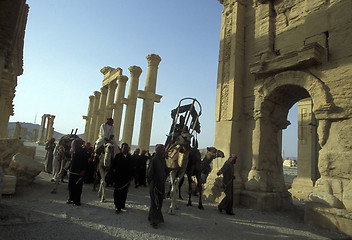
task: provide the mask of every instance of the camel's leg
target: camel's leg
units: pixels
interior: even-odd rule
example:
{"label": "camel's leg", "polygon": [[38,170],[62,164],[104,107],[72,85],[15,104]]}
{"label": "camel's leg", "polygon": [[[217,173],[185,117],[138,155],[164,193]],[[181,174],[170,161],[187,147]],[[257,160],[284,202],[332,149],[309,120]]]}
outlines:
{"label": "camel's leg", "polygon": [[177,195],[179,195],[179,199],[183,200],[181,192],[181,189],[184,182],[184,176],[183,176],[180,181],[178,185],[178,190],[179,194]]}
{"label": "camel's leg", "polygon": [[171,192],[170,194],[171,198],[171,202],[169,210],[168,214],[173,215],[175,214],[175,209],[177,209],[176,203],[178,192],[178,186],[179,178],[176,178],[176,174],[175,171],[171,171],[170,174],[171,188]]}
{"label": "camel's leg", "polygon": [[60,169],[57,175],[56,176],[56,177],[53,189],[52,189],[51,193],[56,193],[57,191],[57,189],[60,179],[64,178],[63,177],[64,171],[64,167],[66,163],[66,161],[64,160],[62,160],[60,165]]}
{"label": "camel's leg", "polygon": [[188,174],[187,173],[188,183],[188,192],[189,196],[187,206],[192,206],[191,200],[192,190],[192,180],[190,175]]}
{"label": "camel's leg", "polygon": [[106,185],[105,181],[106,173],[102,167],[100,165],[99,170],[101,177],[99,189],[98,194],[99,198],[100,196],[100,201],[103,202],[104,202],[105,198],[105,185]]}
{"label": "camel's leg", "polygon": [[204,208],[202,204],[202,195],[203,187],[201,174],[197,174],[196,179],[197,177],[197,185],[199,196],[199,201],[198,208],[202,210],[204,209]]}

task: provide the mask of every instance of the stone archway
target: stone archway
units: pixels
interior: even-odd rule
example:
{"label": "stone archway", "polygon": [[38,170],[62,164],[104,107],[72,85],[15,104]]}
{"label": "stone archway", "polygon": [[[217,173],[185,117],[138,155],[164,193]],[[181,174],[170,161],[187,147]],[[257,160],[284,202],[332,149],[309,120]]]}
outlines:
{"label": "stone archway", "polygon": [[313,111],[318,117],[316,118],[324,123],[318,126],[325,128],[317,132],[320,133],[319,139],[326,139],[329,126],[322,117],[328,111],[332,109],[333,105],[325,86],[319,79],[308,73],[299,71],[287,71],[266,79],[259,85],[259,82],[255,92],[255,99],[254,114],[255,126],[253,132],[253,137],[252,148],[253,152],[251,169],[248,175],[248,179],[245,183],[245,190],[241,192],[241,204],[262,209],[284,209],[290,207],[291,203],[291,197],[285,186],[283,176],[281,151],[280,144],[278,140],[278,134],[289,125],[287,118],[288,111],[298,101],[305,98],[311,97],[313,104]]}

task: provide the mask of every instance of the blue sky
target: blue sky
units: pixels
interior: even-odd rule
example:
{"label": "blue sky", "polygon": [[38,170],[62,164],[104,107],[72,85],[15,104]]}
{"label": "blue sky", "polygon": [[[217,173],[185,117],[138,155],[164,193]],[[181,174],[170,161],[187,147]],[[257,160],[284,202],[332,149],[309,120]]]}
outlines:
{"label": "blue sky", "polygon": [[[78,133],[83,133],[85,121],[81,116],[87,114],[89,96],[101,88],[103,77],[99,70],[105,66],[118,67],[123,68],[123,74],[130,77],[128,68],[133,65],[140,66],[143,71],[140,77],[139,89],[144,89],[147,66],[146,55],[153,53],[158,54],[162,59],[159,66],[156,93],[164,96],[154,107],[154,119],[151,140],[151,144],[163,143],[171,125],[170,111],[177,106],[179,100],[184,97],[195,97],[202,104],[203,112],[200,118],[202,131],[198,138],[200,147],[212,146],[214,142],[215,124],[215,103],[219,45],[222,5],[216,0],[182,0],[176,1],[154,0],[150,1],[140,0],[129,1],[115,0],[72,0],[26,0],[30,7],[25,37],[24,60],[24,74],[19,77],[14,102],[15,114],[9,121],[33,122],[37,114],[36,123],[40,124],[42,114],[48,113],[56,116],[54,126],[56,131],[67,134],[74,128],[79,128]],[[137,145],[142,101],[138,99],[137,104],[133,139],[132,143]],[[125,90],[127,95],[129,81]]]}

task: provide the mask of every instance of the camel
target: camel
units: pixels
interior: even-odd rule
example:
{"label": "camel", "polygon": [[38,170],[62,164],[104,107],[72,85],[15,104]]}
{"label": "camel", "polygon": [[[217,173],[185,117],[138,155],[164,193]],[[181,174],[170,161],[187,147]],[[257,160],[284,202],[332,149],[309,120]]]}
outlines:
{"label": "camel", "polygon": [[[60,139],[59,143],[56,147],[54,151],[54,160],[56,158],[55,157],[59,157],[59,161],[60,159],[58,173],[54,174],[54,186],[51,192],[52,193],[56,193],[59,182],[59,181],[64,182],[63,177],[64,179],[64,175],[68,170],[70,168],[71,160],[70,151],[71,153],[71,145],[72,141],[73,141],[79,137],[75,134],[72,134],[72,130],[71,134],[65,135]],[[56,151],[60,152],[59,156],[55,155],[59,153]]]}
{"label": "camel", "polygon": [[114,154],[114,144],[110,143],[106,143],[104,146],[104,154],[101,154],[99,158],[98,169],[96,170],[98,170],[101,177],[100,180],[100,184],[98,192],[98,198],[99,196],[101,202],[104,202],[105,200],[105,194],[106,180],[105,182],[106,175],[109,171],[109,169],[111,165],[111,159],[113,158]]}
{"label": "camel", "polygon": [[171,193],[170,192],[171,202],[169,212],[170,216],[175,214],[175,209],[178,209],[176,204],[176,200],[178,195],[178,186],[180,179],[184,176],[188,163],[188,158],[190,150],[190,143],[192,136],[189,132],[182,132],[177,138],[172,146],[168,150],[168,155],[166,161],[167,166],[171,169],[170,173]]}
{"label": "camel", "polygon": [[[212,160],[218,157],[224,158],[224,153],[220,150],[219,150],[214,147],[208,147],[205,155],[202,161],[201,159],[201,155],[198,149],[194,148],[191,149],[189,155],[189,159],[186,171],[185,172],[187,176],[189,187],[188,191],[189,195],[187,206],[192,206],[191,198],[192,192],[192,181],[191,176],[195,176],[197,180],[197,187],[199,195],[199,201],[198,208],[202,210],[204,209],[202,202],[202,197],[203,183],[205,183],[209,173],[211,172],[211,168],[210,164]],[[179,187],[179,194],[183,181],[183,179],[181,179]],[[179,196],[182,200],[181,194]]]}

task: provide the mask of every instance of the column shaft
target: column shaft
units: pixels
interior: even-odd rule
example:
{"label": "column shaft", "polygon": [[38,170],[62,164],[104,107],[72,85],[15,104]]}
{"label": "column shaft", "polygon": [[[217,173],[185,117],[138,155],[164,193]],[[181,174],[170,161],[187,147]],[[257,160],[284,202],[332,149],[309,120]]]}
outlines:
{"label": "column shaft", "polygon": [[113,81],[108,84],[108,90],[106,102],[106,107],[104,119],[106,119],[112,117],[113,110],[113,106],[115,95],[117,85],[116,81]]}
{"label": "column shaft", "polygon": [[113,118],[114,120],[115,138],[118,143],[119,139],[121,126],[123,107],[123,101],[125,92],[126,84],[127,80],[128,82],[128,77],[123,75],[119,75],[117,79],[118,79],[118,84],[117,89],[116,98],[114,106],[114,111]]}
{"label": "column shaft", "polygon": [[135,113],[137,98],[139,79],[139,77],[142,71],[140,67],[136,66],[132,66],[129,68],[131,75],[131,77],[127,102],[123,132],[122,142],[128,143],[130,147],[132,143],[133,129],[134,125]]}
{"label": "column shaft", "polygon": [[141,118],[140,131],[138,145],[142,150],[149,150],[150,141],[152,125],[155,94],[157,77],[158,66],[161,60],[160,56],[153,54],[151,54],[146,57],[148,61],[148,65],[146,78],[146,82],[144,91],[145,93],[145,97],[143,101],[143,105]]}
{"label": "column shaft", "polygon": [[106,119],[104,119],[105,115],[105,111],[107,95],[107,91],[108,91],[107,87],[102,87],[101,89],[101,93],[99,103],[97,117],[96,125],[95,126],[94,139],[97,140],[99,132],[100,126],[101,124],[105,122]]}
{"label": "column shaft", "polygon": [[95,136],[96,126],[98,111],[99,104],[100,98],[101,93],[99,91],[95,91],[94,94],[93,108],[92,112],[92,116],[90,120],[90,125],[89,138],[88,138],[90,143],[91,142],[92,144],[96,141]]}
{"label": "column shaft", "polygon": [[89,97],[89,104],[88,109],[87,116],[83,116],[83,120],[84,118],[86,121],[84,135],[83,139],[87,142],[89,141],[90,124],[90,122],[92,115],[93,108],[94,102],[94,96],[92,95],[90,96]]}

